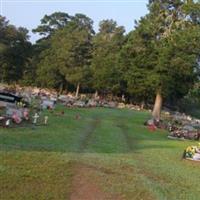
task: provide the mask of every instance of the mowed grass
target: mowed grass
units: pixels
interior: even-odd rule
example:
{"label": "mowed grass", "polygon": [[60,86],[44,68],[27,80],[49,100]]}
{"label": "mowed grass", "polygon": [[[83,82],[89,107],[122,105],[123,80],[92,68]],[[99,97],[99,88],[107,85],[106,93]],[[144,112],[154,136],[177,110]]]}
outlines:
{"label": "mowed grass", "polygon": [[[45,111],[49,118],[49,125],[23,128],[0,129],[0,199],[5,200],[15,199],[18,200],[37,200],[57,199],[55,200],[69,199],[72,191],[72,181],[75,174],[74,168],[78,165],[87,166],[90,170],[87,177],[95,181],[102,191],[116,195],[121,199],[148,199],[165,199],[196,200],[200,199],[200,189],[199,185],[200,177],[200,163],[183,160],[181,159],[183,151],[188,145],[197,145],[196,141],[172,141],[167,139],[167,132],[160,130],[153,132],[149,132],[143,124],[145,120],[149,118],[149,113],[126,110],[96,108],[94,109],[68,109],[58,106],[53,114]],[[62,110],[66,111],[64,116],[57,116],[56,113]],[[76,115],[80,115],[80,119],[77,119]]]}

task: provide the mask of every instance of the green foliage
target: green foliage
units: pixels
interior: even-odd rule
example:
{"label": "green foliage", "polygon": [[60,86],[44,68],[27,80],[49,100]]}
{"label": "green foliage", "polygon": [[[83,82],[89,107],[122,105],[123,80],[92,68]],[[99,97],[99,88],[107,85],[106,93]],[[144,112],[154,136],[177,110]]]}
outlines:
{"label": "green foliage", "polygon": [[124,27],[119,26],[118,27],[116,22],[112,20],[102,20],[104,21],[100,22],[100,27],[99,31],[93,39],[93,43],[92,62],[91,66],[93,74],[93,87],[97,90],[102,91],[100,92],[112,93],[116,94],[120,92],[120,84],[121,76],[120,78],[119,58],[119,54],[121,49],[124,42]]}
{"label": "green foliage", "polygon": [[180,111],[191,114],[191,115],[196,117],[199,118],[200,116],[200,83],[199,81],[194,84],[194,85],[189,91],[187,95],[180,101],[178,102],[178,106],[180,110]]}
{"label": "green foliage", "polygon": [[23,28],[17,28],[14,26],[9,24],[9,23],[5,18],[5,17],[0,16],[0,66],[1,70],[0,77],[0,81],[9,83],[16,82],[23,78],[24,71],[29,64],[29,58],[31,54],[31,43],[28,42],[28,33],[27,29]]}
{"label": "green foliage", "polygon": [[72,17],[66,13],[60,12],[54,12],[53,14],[49,15],[45,15],[41,20],[41,25],[40,25],[35,29],[33,29],[34,34],[35,33],[39,33],[39,34],[44,36],[47,37],[51,36],[56,30],[61,29],[65,27]]}
{"label": "green foliage", "polygon": [[165,100],[170,104],[175,103],[180,99],[187,94],[197,80],[199,75],[200,43],[200,5],[199,1],[187,0],[166,1],[160,0],[150,0],[148,5],[149,13],[136,22],[135,29],[126,35],[123,26],[118,26],[116,22],[112,20],[102,20],[99,25],[99,32],[95,34],[93,28],[93,22],[90,18],[83,14],[76,14],[72,16],[66,13],[60,12],[56,12],[50,15],[46,15],[42,18],[41,23],[33,32],[41,35],[41,38],[32,46],[28,41],[28,33],[26,29],[22,28],[17,28],[12,25],[2,17],[0,19],[0,62],[1,69],[0,80],[9,83],[14,82],[18,82],[29,85],[35,85],[60,89],[74,88],[80,84],[82,90],[98,91],[105,94],[110,93],[117,95],[125,94],[127,97],[131,97],[136,102],[152,103],[155,95],[157,92],[161,93]]}
{"label": "green foliage", "polygon": [[193,12],[198,10],[199,5],[192,2],[188,3],[184,3],[181,1],[150,1],[149,6],[150,13],[140,20],[136,25],[136,30],[129,34],[127,42],[124,46],[122,51],[123,69],[127,71],[127,75],[125,75],[125,79],[127,82],[128,90],[132,95],[137,97],[142,100],[152,99],[152,95],[159,91],[160,91],[165,98],[170,102],[175,101],[186,95],[189,89],[191,88],[199,74],[199,65],[198,61],[200,49],[200,28],[197,22],[199,15],[197,16],[198,12]]}
{"label": "green foliage", "polygon": [[139,101],[139,102],[143,101],[147,102],[147,101],[151,100],[155,86],[155,76],[152,72],[153,68],[155,64],[154,58],[156,53],[152,51],[152,48],[150,43],[139,36],[137,32],[132,32],[128,35],[126,44],[124,45],[120,55],[121,59],[121,70],[124,72],[123,77],[124,79],[127,83],[127,90],[129,94],[133,97],[135,101]]}
{"label": "green foliage", "polygon": [[84,84],[84,78],[88,71],[90,62],[91,54],[91,39],[94,32],[92,28],[92,20],[86,16],[82,14],[77,14],[71,18],[62,28],[57,28],[57,30],[52,33],[48,40],[48,49],[43,50],[39,55],[40,62],[37,67],[38,82],[43,86],[53,87],[56,88],[62,84],[66,85],[68,82],[75,85],[79,84]]}

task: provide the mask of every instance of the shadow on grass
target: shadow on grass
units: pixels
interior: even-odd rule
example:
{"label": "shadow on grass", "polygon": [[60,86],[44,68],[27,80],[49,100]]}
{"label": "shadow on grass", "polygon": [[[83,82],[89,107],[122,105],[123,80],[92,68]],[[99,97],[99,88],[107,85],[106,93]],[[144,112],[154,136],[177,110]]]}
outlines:
{"label": "shadow on grass", "polygon": [[[60,142],[53,141],[53,138],[45,142],[37,140],[32,141],[30,140],[24,140],[15,142],[11,141],[5,141],[5,143],[0,145],[0,150],[11,151],[15,150],[26,151],[32,151],[49,152],[72,153],[92,153],[97,154],[95,153],[102,154],[123,154],[138,153],[142,150],[158,149],[158,151],[162,149],[171,149],[175,147],[170,142],[161,135],[160,139],[157,135],[156,137],[150,135],[150,137],[140,137],[139,135],[135,135],[131,134],[127,131],[123,130],[123,134],[126,142],[126,148],[118,148],[120,147],[115,145],[113,146],[108,144],[108,145],[98,143],[99,148],[89,148],[89,143],[93,134],[94,134],[95,128],[97,126],[100,124],[100,121],[96,121],[92,128],[89,132],[85,132],[84,136],[83,136],[76,141],[70,142],[66,145],[65,141],[60,140]],[[119,143],[120,146],[120,140]],[[156,134],[158,133],[153,133]]]}
{"label": "shadow on grass", "polygon": [[[89,110],[83,109],[84,110],[77,109],[79,110],[69,110],[66,117],[60,118],[52,116],[52,120],[50,126],[39,126],[27,128],[11,129],[5,133],[0,132],[0,150],[7,151],[19,150],[22,151],[42,151],[49,152],[72,153],[83,153],[116,154],[138,153],[142,150],[147,149],[162,149],[173,148],[173,145],[167,140],[165,132],[158,131],[154,132],[149,132],[146,127],[143,126],[143,123],[148,116],[147,113],[125,111],[106,109],[93,109]],[[78,113],[82,116],[81,120],[75,120],[74,117]]]}

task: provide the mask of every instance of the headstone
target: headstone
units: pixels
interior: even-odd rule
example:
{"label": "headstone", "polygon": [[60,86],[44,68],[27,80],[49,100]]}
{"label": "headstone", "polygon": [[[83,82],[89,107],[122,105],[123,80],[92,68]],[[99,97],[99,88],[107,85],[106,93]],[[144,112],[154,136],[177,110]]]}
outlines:
{"label": "headstone", "polygon": [[85,107],[85,102],[83,101],[77,101],[72,105],[74,106],[81,107]]}
{"label": "headstone", "polygon": [[123,103],[119,103],[118,106],[118,108],[123,109],[127,106]]}
{"label": "headstone", "polygon": [[45,99],[47,100],[43,100],[42,105],[43,110],[44,109],[49,109],[47,108],[53,109],[55,106],[55,102],[51,100]]}
{"label": "headstone", "polygon": [[15,113],[16,114],[21,118],[23,117],[23,109],[18,108],[12,105],[13,106],[7,106],[6,109],[6,114],[7,116],[11,116]]}
{"label": "headstone", "polygon": [[90,99],[87,104],[87,106],[92,107],[96,107],[97,106],[97,102],[95,100],[91,99]]}
{"label": "headstone", "polygon": [[44,119],[44,124],[47,125],[48,121],[48,116],[45,116]]}
{"label": "headstone", "polygon": [[10,119],[7,119],[5,123],[5,126],[8,127],[9,127],[11,122]]}
{"label": "headstone", "polygon": [[33,116],[33,124],[37,124],[37,121],[39,117],[38,113],[34,113],[36,114]]}
{"label": "headstone", "polygon": [[116,108],[117,107],[117,103],[113,101],[109,101],[111,102],[108,102],[108,107],[112,108]]}

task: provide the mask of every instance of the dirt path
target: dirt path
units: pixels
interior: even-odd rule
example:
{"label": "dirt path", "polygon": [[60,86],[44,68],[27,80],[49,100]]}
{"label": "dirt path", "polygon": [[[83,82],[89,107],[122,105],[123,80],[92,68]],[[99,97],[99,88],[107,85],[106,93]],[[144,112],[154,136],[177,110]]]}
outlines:
{"label": "dirt path", "polygon": [[[106,193],[102,188],[100,178],[98,178],[99,174],[99,173],[106,177],[107,175],[114,173],[109,170],[103,168],[99,168],[92,166],[84,164],[85,163],[74,162],[72,165],[72,170],[74,175],[72,179],[70,200],[121,200],[118,196],[111,194]],[[84,152],[88,145],[96,129],[100,124],[101,120],[97,118],[94,118],[93,120],[83,132],[82,134],[82,138],[80,141],[80,145],[78,151],[80,153],[84,153]]]}
{"label": "dirt path", "polygon": [[[94,177],[95,171],[96,170],[87,165],[78,163],[74,163],[73,166],[73,172],[74,176],[72,180],[71,191],[70,200],[105,200],[110,199],[99,187]],[[90,140],[93,134],[97,127],[101,122],[99,119],[94,119],[91,123],[82,134],[82,139],[81,139],[79,148],[78,152],[80,153],[84,153],[84,151],[87,147]]]}
{"label": "dirt path", "polygon": [[99,169],[83,164],[76,164],[74,168],[74,174],[75,174],[72,181],[72,188],[70,198],[70,200],[120,200],[120,198],[115,195],[112,195],[107,193],[103,191],[99,185],[100,185],[100,182],[97,175],[95,175],[98,170],[102,171],[103,170]]}

